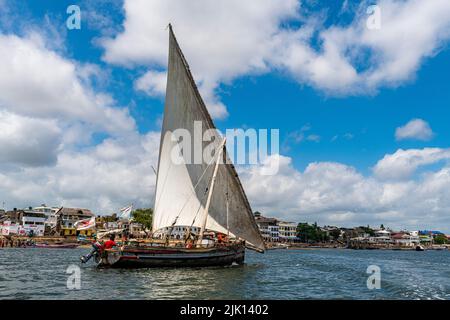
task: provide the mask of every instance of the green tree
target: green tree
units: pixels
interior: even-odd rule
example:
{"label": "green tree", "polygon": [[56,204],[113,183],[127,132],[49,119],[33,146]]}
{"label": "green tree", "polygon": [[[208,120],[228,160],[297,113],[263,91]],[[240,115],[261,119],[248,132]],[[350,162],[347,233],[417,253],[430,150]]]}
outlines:
{"label": "green tree", "polygon": [[143,208],[141,209],[137,209],[132,212],[132,216],[134,221],[141,224],[146,228],[144,229],[151,229],[152,227],[152,223],[153,209],[151,208]]}
{"label": "green tree", "polygon": [[307,223],[299,223],[297,227],[297,235],[301,242],[309,242],[307,243],[315,242],[328,241],[329,237],[326,232],[322,231],[315,222],[312,226]]}
{"label": "green tree", "polygon": [[363,226],[358,227],[364,231],[364,233],[370,234],[368,235],[372,236],[375,236],[375,231],[371,228],[369,226],[365,227]]}
{"label": "green tree", "polygon": [[447,244],[448,242],[448,240],[445,235],[441,234],[437,235],[434,239],[434,243],[437,244],[441,245],[443,244]]}

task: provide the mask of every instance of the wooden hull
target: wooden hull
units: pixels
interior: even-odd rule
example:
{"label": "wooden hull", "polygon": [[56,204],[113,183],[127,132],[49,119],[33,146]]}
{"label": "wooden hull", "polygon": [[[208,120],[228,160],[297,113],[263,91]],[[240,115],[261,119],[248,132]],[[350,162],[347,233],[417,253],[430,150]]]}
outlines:
{"label": "wooden hull", "polygon": [[243,264],[245,256],[245,247],[242,245],[227,246],[204,249],[188,249],[168,247],[126,247],[121,250],[108,250],[96,258],[99,267],[126,268],[147,268],[176,267],[198,267],[221,266],[231,265],[234,263]]}

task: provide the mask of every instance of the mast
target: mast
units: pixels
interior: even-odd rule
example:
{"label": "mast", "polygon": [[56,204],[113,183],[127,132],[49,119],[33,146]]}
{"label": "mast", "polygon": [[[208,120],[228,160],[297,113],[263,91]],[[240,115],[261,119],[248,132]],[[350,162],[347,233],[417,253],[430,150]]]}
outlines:
{"label": "mast", "polygon": [[204,211],[204,216],[200,233],[198,241],[198,244],[201,245],[201,243],[206,227],[206,223],[207,221],[209,208],[211,203],[211,199],[213,194],[214,187],[221,158],[226,141],[226,138],[224,138],[220,146],[218,151],[217,158],[211,183],[207,200]]}

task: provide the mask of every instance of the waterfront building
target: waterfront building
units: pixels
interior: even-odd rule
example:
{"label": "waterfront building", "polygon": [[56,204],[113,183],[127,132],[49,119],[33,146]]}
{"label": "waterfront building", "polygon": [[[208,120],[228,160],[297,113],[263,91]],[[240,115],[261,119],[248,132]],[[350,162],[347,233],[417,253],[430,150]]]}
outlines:
{"label": "waterfront building", "polygon": [[420,240],[419,236],[408,232],[400,232],[396,233],[392,233],[391,237],[394,244],[402,246],[410,246],[408,247],[416,246],[420,244]]}
{"label": "waterfront building", "polygon": [[261,215],[260,213],[256,212],[255,215],[255,220],[257,224],[264,241],[267,242],[277,242],[279,239],[279,228],[277,224],[278,222],[276,219],[272,218],[268,218]]}
{"label": "waterfront building", "polygon": [[281,241],[288,242],[293,242],[298,240],[297,233],[297,224],[292,222],[290,222],[278,221],[278,225],[279,229],[278,228],[280,242]]}
{"label": "waterfront building", "polygon": [[419,240],[421,244],[428,245],[432,244],[433,240],[433,238],[431,236],[427,235],[419,235]]}
{"label": "waterfront building", "polygon": [[390,237],[391,233],[390,231],[383,229],[378,229],[380,230],[375,230],[375,236],[378,237]]}
{"label": "waterfront building", "polygon": [[[129,233],[134,237],[139,238],[143,237],[147,235],[144,227],[142,224],[135,222],[130,222],[129,225]],[[191,227],[191,232],[198,234],[200,231],[200,229],[199,228]]]}
{"label": "waterfront building", "polygon": [[56,227],[57,223],[57,214],[60,208],[54,207],[49,207],[44,204],[42,204],[42,205],[38,207],[34,207],[33,210],[37,212],[41,212],[45,214],[46,215],[45,228],[48,229],[52,229]]}
{"label": "waterfront building", "polygon": [[47,219],[47,217],[44,213],[35,211],[33,210],[25,210],[22,216],[22,227],[25,232],[26,235],[30,235],[32,234],[38,236],[44,236],[45,228],[45,223]]}
{"label": "waterfront building", "polygon": [[0,226],[0,234],[3,236],[16,235],[19,233],[19,229],[20,225],[21,224],[12,222],[9,220],[5,220],[7,221],[2,221],[2,223]]}
{"label": "waterfront building", "polygon": [[29,235],[40,236],[44,236],[46,216],[44,213],[35,211],[30,207],[29,209],[25,210],[19,210],[15,208],[11,211],[6,212],[6,219],[8,220],[3,221],[2,234],[5,235],[12,235],[12,234],[25,236]]}
{"label": "waterfront building", "polygon": [[273,242],[279,242],[280,240],[279,230],[279,226],[277,224],[275,225],[269,225],[268,228],[269,233],[270,233],[272,243]]}
{"label": "waterfront building", "polygon": [[365,238],[363,239],[368,239],[368,242],[374,244],[390,244],[392,243],[392,239],[388,236],[377,236],[375,237],[371,237]]}
{"label": "waterfront building", "polygon": [[[194,226],[191,227],[187,226],[175,226],[173,227],[166,227],[159,230],[153,234],[153,237],[159,239],[163,239],[169,234],[172,239],[181,239],[185,238],[189,230],[193,234],[199,234],[201,228]],[[132,235],[136,237],[141,236],[145,234],[143,226],[139,223],[131,222],[129,230]]]}
{"label": "waterfront building", "polygon": [[74,226],[77,221],[89,219],[95,215],[88,209],[74,208],[62,208],[58,214],[58,219],[57,228],[56,228],[60,235],[65,236],[75,236],[79,234],[82,235],[91,236],[94,232],[92,229],[77,231],[75,226]]}
{"label": "waterfront building", "polygon": [[119,228],[119,223],[115,221],[113,222],[105,222],[103,226],[105,228],[103,229],[110,230],[114,230]]}

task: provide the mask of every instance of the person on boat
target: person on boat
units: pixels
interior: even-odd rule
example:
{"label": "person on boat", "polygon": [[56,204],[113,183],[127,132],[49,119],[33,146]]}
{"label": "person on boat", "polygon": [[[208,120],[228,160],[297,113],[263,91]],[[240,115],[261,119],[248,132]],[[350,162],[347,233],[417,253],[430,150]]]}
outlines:
{"label": "person on boat", "polygon": [[113,233],[110,237],[110,239],[104,243],[103,249],[108,250],[108,249],[112,249],[113,247],[117,246],[116,242],[115,241],[115,236]]}
{"label": "person on boat", "polygon": [[93,236],[92,247],[93,248],[91,252],[88,254],[80,257],[82,263],[87,263],[95,254],[99,253],[102,249],[102,245],[101,243],[97,241],[97,237],[95,233]]}
{"label": "person on boat", "polygon": [[220,244],[226,243],[228,242],[228,238],[225,234],[221,233],[218,233],[217,238],[217,242]]}

